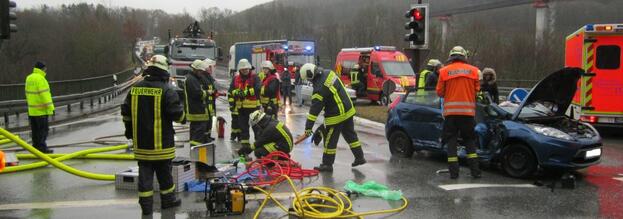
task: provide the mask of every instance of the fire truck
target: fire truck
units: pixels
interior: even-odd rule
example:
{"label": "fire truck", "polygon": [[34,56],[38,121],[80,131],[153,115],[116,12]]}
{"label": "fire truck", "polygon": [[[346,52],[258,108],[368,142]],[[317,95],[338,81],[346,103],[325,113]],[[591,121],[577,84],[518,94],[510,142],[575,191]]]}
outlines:
{"label": "fire truck", "polygon": [[[315,54],[315,41],[285,40],[272,40],[270,41],[238,42],[233,45],[230,49],[230,54],[231,58],[230,65],[230,70],[236,69],[237,64],[240,59],[248,59],[254,67],[259,68],[262,62],[268,60],[272,61],[276,69],[281,73],[287,65],[288,62],[293,62],[298,66],[308,63],[315,63],[316,59]],[[291,78],[295,78],[293,74]]]}
{"label": "fire truck", "polygon": [[203,37],[203,33],[198,24],[196,21],[189,25],[184,31],[184,37],[176,37],[171,39],[169,45],[164,48],[171,62],[170,72],[174,77],[183,76],[191,72],[190,65],[194,60],[202,60],[209,58],[213,60],[220,58],[220,50],[211,36],[207,37]]}
{"label": "fire truck", "polygon": [[376,46],[365,48],[344,48],[337,55],[335,68],[342,81],[347,87],[351,87],[351,77],[350,73],[355,64],[359,65],[365,77],[365,81],[359,83],[365,83],[365,89],[357,89],[357,98],[365,98],[374,101],[378,101],[382,105],[388,105],[395,96],[405,92],[408,87],[415,87],[416,83],[415,74],[406,55],[399,51],[394,46]]}
{"label": "fire truck", "polygon": [[623,127],[623,68],[620,66],[623,61],[621,49],[623,46],[623,24],[590,24],[581,28],[577,31],[566,38],[565,59],[565,66],[583,68],[586,72],[578,83],[578,88],[572,102],[572,104],[568,112],[572,118],[591,123],[598,126]]}

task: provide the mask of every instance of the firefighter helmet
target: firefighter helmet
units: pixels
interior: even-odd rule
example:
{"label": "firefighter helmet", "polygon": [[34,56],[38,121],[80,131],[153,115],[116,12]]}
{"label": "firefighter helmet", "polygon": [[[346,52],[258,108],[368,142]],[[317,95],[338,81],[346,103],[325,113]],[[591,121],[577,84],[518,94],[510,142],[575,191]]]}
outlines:
{"label": "firefighter helmet", "polygon": [[440,66],[443,64],[437,59],[430,59],[427,64],[428,66],[437,67],[435,66]]}
{"label": "firefighter helmet", "polygon": [[238,63],[238,70],[245,69],[252,69],[252,67],[250,63],[247,59],[241,59]]}
{"label": "firefighter helmet", "polygon": [[204,71],[209,67],[206,62],[205,62],[201,60],[194,60],[190,66],[192,69],[197,70]]}
{"label": "firefighter helmet", "polygon": [[159,68],[165,71],[168,71],[169,69],[169,65],[166,57],[161,55],[155,55],[150,58],[149,63],[147,66],[151,66]]}
{"label": "firefighter helmet", "polygon": [[454,46],[450,52],[449,56],[455,56],[455,55],[467,57],[467,51],[461,46]]}
{"label": "firefighter helmet", "polygon": [[203,60],[208,67],[210,66],[214,66],[216,65],[216,61],[212,60],[213,59],[205,58],[207,59]]}
{"label": "firefighter helmet", "polygon": [[266,114],[262,111],[261,110],[257,110],[250,114],[249,119],[249,125],[252,127],[256,125],[264,118]]}
{"label": "firefighter helmet", "polygon": [[317,66],[313,64],[310,63],[306,63],[308,64],[305,64],[301,67],[300,72],[301,79],[304,80],[311,81],[319,72],[319,70]]}
{"label": "firefighter helmet", "polygon": [[272,62],[267,60],[268,61],[263,61],[261,65],[262,68],[267,68],[271,70],[274,70],[275,68]]}

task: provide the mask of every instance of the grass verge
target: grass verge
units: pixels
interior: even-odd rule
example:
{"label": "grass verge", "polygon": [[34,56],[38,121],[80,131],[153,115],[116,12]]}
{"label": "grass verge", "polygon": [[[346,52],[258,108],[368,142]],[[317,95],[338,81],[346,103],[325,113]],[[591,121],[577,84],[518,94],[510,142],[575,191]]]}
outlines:
{"label": "grass verge", "polygon": [[387,106],[369,105],[360,106],[362,105],[356,107],[357,113],[356,115],[362,118],[368,119],[374,121],[382,123],[386,123],[387,122],[388,110]]}

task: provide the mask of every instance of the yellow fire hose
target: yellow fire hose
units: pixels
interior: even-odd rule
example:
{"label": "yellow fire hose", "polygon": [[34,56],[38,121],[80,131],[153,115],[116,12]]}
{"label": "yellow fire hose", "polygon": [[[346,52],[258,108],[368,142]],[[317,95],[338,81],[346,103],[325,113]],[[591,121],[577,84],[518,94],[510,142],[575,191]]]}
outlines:
{"label": "yellow fire hose", "polygon": [[0,145],[11,143],[11,140],[9,139],[4,139],[0,140]]}
{"label": "yellow fire hose", "polygon": [[[132,154],[87,154],[76,157],[71,158],[74,159],[90,159],[109,160],[134,160],[134,155]],[[32,154],[16,154],[17,159],[40,159],[40,158]],[[68,155],[66,154],[46,154],[50,157],[55,159],[61,157]]]}
{"label": "yellow fire hose", "polygon": [[[281,209],[285,212],[303,218],[361,218],[372,215],[396,213],[404,210],[408,205],[408,200],[402,196],[403,206],[393,209],[382,210],[362,212],[355,212],[352,208],[352,201],[343,193],[330,187],[311,187],[305,188],[299,191],[292,180],[286,175],[282,175],[281,178],[288,182],[295,195],[291,205],[295,212],[290,212],[285,206],[271,195],[275,189],[280,183],[274,185],[267,191],[259,187],[253,187],[257,190],[266,195],[266,197],[261,204],[254,215],[254,219],[258,218],[266,204],[271,200]],[[317,203],[318,200],[323,201],[323,203]]]}
{"label": "yellow fire hose", "polygon": [[[62,170],[75,175],[78,176],[90,179],[96,180],[115,181],[115,175],[100,174],[88,172],[76,169],[66,165],[60,162],[60,161],[87,154],[94,153],[116,150],[120,150],[125,149],[129,146],[125,145],[122,145],[104,148],[91,149],[72,153],[65,156],[63,156],[53,159],[47,155],[41,152],[18,137],[9,132],[3,128],[0,128],[0,134],[26,149],[33,154],[45,161],[29,164],[31,168],[37,168],[32,166],[37,166],[41,165],[46,166],[48,163]],[[7,168],[0,173],[9,173],[9,168]],[[24,168],[29,165],[22,165],[14,168]],[[14,172],[15,170],[10,171]]]}

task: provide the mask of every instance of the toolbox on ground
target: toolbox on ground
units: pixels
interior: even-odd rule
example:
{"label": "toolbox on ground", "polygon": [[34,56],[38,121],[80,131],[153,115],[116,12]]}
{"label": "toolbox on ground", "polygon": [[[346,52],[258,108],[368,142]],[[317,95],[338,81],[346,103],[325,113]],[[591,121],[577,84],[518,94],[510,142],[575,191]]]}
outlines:
{"label": "toolbox on ground", "polygon": [[[180,192],[185,190],[184,186],[186,182],[191,181],[195,179],[195,174],[194,165],[189,161],[185,159],[181,160],[174,159],[172,163],[172,169],[173,181],[176,185],[175,192]],[[115,185],[116,189],[131,190],[138,190],[138,167],[133,167],[127,170],[120,172],[115,175]],[[154,184],[153,182],[154,191],[159,191],[159,186],[156,175],[154,173]]]}

